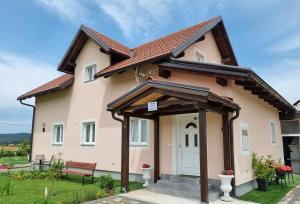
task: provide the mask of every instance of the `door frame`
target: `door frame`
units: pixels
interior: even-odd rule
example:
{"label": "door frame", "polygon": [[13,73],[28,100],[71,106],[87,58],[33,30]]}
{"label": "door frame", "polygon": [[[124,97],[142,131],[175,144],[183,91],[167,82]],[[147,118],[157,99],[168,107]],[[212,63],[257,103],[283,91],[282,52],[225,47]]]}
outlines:
{"label": "door frame", "polygon": [[[181,167],[181,150],[179,146],[180,145],[181,137],[181,119],[185,117],[191,117],[191,116],[195,117],[199,118],[198,117],[197,113],[189,113],[191,114],[187,114],[173,115],[172,118],[172,174],[174,175],[178,175],[182,174]],[[200,175],[196,175],[194,176],[198,176]]]}

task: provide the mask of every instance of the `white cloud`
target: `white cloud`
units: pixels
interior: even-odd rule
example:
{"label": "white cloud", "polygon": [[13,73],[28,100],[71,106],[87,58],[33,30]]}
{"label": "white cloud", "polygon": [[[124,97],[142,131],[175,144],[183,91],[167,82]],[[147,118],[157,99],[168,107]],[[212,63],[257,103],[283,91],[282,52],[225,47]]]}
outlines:
{"label": "white cloud", "polygon": [[300,34],[297,34],[293,36],[287,36],[289,35],[282,36],[281,40],[273,45],[267,48],[268,52],[273,54],[274,53],[280,53],[293,51],[300,48]]}
{"label": "white cloud", "polygon": [[293,103],[298,100],[300,100],[299,84],[300,78],[300,60],[290,59],[284,59],[280,60],[276,60],[268,65],[268,67],[260,67],[256,69],[255,70],[276,90],[291,103]]}
{"label": "white cloud", "polygon": [[72,22],[85,21],[87,17],[88,10],[85,7],[83,1],[73,0],[36,0],[37,4],[41,6],[47,11],[53,12],[62,18]]}
{"label": "white cloud", "polygon": [[[30,124],[31,120],[31,110],[28,108],[21,105],[16,99],[20,95],[58,76],[59,74],[54,66],[51,65],[38,60],[27,57],[5,52],[0,50],[0,85],[1,89],[0,100],[0,121],[2,122],[11,123]],[[0,132],[3,132],[4,128],[6,131],[11,126],[6,126],[0,125]],[[32,103],[34,100],[28,100]],[[24,126],[17,128],[20,129]]]}
{"label": "white cloud", "polygon": [[157,31],[154,29],[157,29],[169,20],[170,20],[170,12],[172,5],[172,1],[168,0],[164,1],[156,0],[147,1],[139,0],[125,0],[127,1],[119,0],[103,1],[99,0],[95,0],[98,6],[109,16],[114,20],[121,29],[123,33],[127,38],[132,40],[138,37],[145,39],[151,38]]}

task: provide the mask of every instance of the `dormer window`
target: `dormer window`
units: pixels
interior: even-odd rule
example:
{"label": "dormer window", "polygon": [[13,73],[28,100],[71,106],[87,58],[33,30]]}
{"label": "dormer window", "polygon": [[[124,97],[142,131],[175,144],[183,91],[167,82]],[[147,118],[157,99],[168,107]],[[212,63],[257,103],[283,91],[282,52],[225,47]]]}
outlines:
{"label": "dormer window", "polygon": [[200,51],[196,50],[195,51],[194,56],[194,60],[197,62],[204,62],[204,56]]}
{"label": "dormer window", "polygon": [[93,80],[95,79],[94,76],[96,74],[97,68],[97,64],[93,64],[85,66],[85,75],[84,82],[94,81]]}

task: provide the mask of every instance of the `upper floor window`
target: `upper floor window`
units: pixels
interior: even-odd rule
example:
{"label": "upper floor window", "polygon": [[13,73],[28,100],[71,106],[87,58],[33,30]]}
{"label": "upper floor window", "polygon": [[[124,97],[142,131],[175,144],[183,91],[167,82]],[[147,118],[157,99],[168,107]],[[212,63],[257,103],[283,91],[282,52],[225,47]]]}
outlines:
{"label": "upper floor window", "polygon": [[199,50],[195,50],[194,56],[194,60],[197,62],[204,62],[204,56]]}
{"label": "upper floor window", "polygon": [[249,146],[249,131],[248,124],[246,123],[242,123],[240,124],[241,138],[241,150],[243,154],[248,154],[249,152],[250,147]]}
{"label": "upper floor window", "polygon": [[83,122],[82,125],[82,133],[81,138],[83,146],[84,145],[94,145],[95,143],[96,130],[95,121],[90,121],[88,122]]}
{"label": "upper floor window", "polygon": [[130,123],[130,145],[135,146],[147,146],[148,142],[149,134],[149,129],[148,120],[145,119],[131,118]]}
{"label": "upper floor window", "polygon": [[53,127],[53,144],[56,145],[62,145],[63,143],[63,124],[54,124]]}
{"label": "upper floor window", "polygon": [[282,135],[290,136],[297,135],[297,136],[300,135],[300,127],[299,120],[282,120],[280,121],[281,127],[281,131]]}
{"label": "upper floor window", "polygon": [[97,68],[97,64],[95,64],[97,63],[85,66],[85,75],[84,82],[94,81],[93,80],[95,79],[94,76],[96,74]]}
{"label": "upper floor window", "polygon": [[272,144],[276,144],[277,143],[276,140],[276,129],[275,122],[273,121],[270,122],[271,136],[271,140]]}

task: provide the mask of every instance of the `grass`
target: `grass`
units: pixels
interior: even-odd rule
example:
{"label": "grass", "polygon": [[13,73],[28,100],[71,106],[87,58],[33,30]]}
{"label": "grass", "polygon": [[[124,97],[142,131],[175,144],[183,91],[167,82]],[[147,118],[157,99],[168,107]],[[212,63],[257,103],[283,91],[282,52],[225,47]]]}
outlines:
{"label": "grass", "polygon": [[29,162],[27,156],[16,156],[14,157],[4,157],[0,158],[0,164],[10,165],[21,164],[25,164]]}
{"label": "grass", "polygon": [[[53,181],[46,179],[14,179],[9,177],[3,172],[0,176],[0,184],[7,182],[11,179],[13,184],[13,194],[5,197],[0,197],[0,203],[11,204],[41,204],[45,203],[50,204],[63,204],[80,203],[87,200],[85,196],[89,193],[93,195],[90,196],[92,197],[99,193],[104,192],[104,190],[99,188],[96,184],[98,179],[96,177],[94,184],[88,183],[88,179],[85,185],[81,185],[82,177],[74,175],[75,176],[70,175],[68,179],[59,179],[59,181]],[[116,194],[120,193],[120,181],[115,179],[114,184],[114,189],[110,194]],[[136,190],[142,188],[142,184],[137,182],[130,182],[129,187],[130,190]],[[44,196],[45,187],[49,188],[48,189],[49,195],[47,202],[45,201]]]}
{"label": "grass", "polygon": [[[241,200],[250,201],[263,204],[275,204],[279,202],[286,194],[286,193],[300,184],[300,176],[294,175],[294,183],[288,184],[288,186],[289,187],[283,187],[282,189],[281,185],[272,184],[267,187],[267,191],[265,192],[261,192],[256,189],[244,195],[240,198]],[[287,184],[288,182],[288,180],[287,179]]]}

